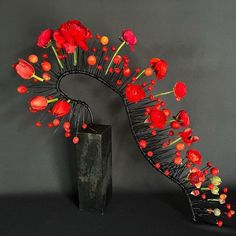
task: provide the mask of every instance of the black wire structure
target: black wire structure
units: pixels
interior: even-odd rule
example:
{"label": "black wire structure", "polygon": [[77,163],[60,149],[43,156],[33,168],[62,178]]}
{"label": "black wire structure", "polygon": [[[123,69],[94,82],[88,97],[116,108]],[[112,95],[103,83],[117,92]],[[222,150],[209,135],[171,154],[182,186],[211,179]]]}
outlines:
{"label": "black wire structure", "polygon": [[[188,181],[189,170],[186,166],[187,160],[183,159],[182,165],[177,165],[172,161],[175,154],[175,148],[172,146],[162,147],[164,141],[169,139],[169,134],[170,128],[166,128],[158,131],[156,135],[153,135],[150,130],[150,124],[144,122],[145,107],[151,107],[155,104],[156,100],[150,100],[148,96],[138,103],[131,103],[126,99],[125,90],[127,84],[132,83],[132,77],[138,75],[134,71],[131,75],[124,78],[122,71],[124,65],[123,61],[112,70],[105,74],[109,61],[107,58],[111,58],[115,50],[104,50],[104,46],[100,44],[98,40],[95,39],[90,43],[88,51],[84,51],[79,48],[77,50],[77,64],[74,66],[73,54],[68,54],[61,48],[61,54],[65,55],[61,60],[63,67],[62,69],[58,64],[58,68],[54,67],[49,72],[51,79],[46,82],[38,82],[36,83],[31,80],[31,84],[27,86],[29,90],[29,95],[42,95],[47,97],[51,96],[60,100],[70,101],[71,110],[66,116],[62,117],[61,121],[69,121],[71,125],[71,132],[76,136],[84,123],[88,124],[85,128],[89,129],[92,125],[94,121],[94,116],[88,104],[84,101],[74,99],[67,95],[61,88],[61,82],[64,77],[72,74],[81,75],[85,75],[99,81],[111,89],[119,95],[123,102],[127,113],[131,131],[139,149],[143,156],[154,169],[179,186],[185,195],[189,205],[193,221],[196,222],[207,222],[214,225],[220,219],[228,218],[225,214],[228,210],[226,201],[221,201],[217,195],[213,195],[209,190],[203,190],[204,197],[194,195],[193,192],[197,188]],[[54,104],[48,104],[48,109],[43,111],[39,118],[42,120],[48,119],[48,113],[52,108]],[[97,60],[96,66],[92,66],[88,64],[87,59],[91,55],[95,55]],[[42,72],[40,62],[33,64],[36,70],[36,74]],[[204,184],[207,186],[211,183],[211,174],[205,174],[206,179]],[[146,148],[141,148],[139,144],[139,140],[146,140],[148,144]],[[218,209],[223,213],[219,216],[214,213],[214,209]],[[210,166],[201,167],[201,171],[209,170]],[[147,155],[149,151],[153,154],[151,158]],[[118,87],[117,82],[119,79],[122,83]]]}

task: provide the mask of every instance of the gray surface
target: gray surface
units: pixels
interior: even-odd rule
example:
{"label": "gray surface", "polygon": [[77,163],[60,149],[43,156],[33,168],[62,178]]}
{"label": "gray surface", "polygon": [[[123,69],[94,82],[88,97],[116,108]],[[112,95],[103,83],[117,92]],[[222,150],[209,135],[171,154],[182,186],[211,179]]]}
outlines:
{"label": "gray surface", "polygon": [[[81,1],[77,0],[37,1],[8,1],[0,0],[0,11],[1,32],[0,41],[0,84],[1,88],[0,97],[1,104],[0,115],[1,132],[0,139],[1,146],[0,169],[0,193],[43,192],[70,192],[72,188],[70,179],[68,159],[71,154],[62,134],[58,133],[54,135],[52,131],[45,128],[37,129],[33,126],[34,116],[27,113],[27,103],[14,90],[21,81],[11,69],[11,64],[15,62],[18,57],[25,57],[36,50],[34,43],[40,31],[48,27],[54,28],[64,21],[69,19],[78,18],[94,32],[104,33],[111,36],[111,40],[115,41],[120,31],[128,26],[136,32],[138,39],[138,44],[132,57],[137,65],[145,65],[150,57],[157,56],[164,58],[169,62],[169,70],[167,78],[158,88],[166,90],[177,80],[184,80],[188,85],[189,94],[183,102],[176,104],[172,98],[168,100],[168,104],[176,111],[184,107],[191,114],[193,130],[201,137],[201,141],[195,146],[201,150],[205,160],[211,160],[220,168],[226,184],[235,185],[236,173],[236,154],[235,143],[236,137],[235,126],[236,110],[235,106],[236,102],[235,92],[236,86],[235,70],[236,66],[236,1],[196,1],[192,0],[178,1],[154,0],[150,1],[117,1],[111,0]],[[88,97],[99,123],[113,125],[113,181],[116,188],[140,191],[161,191],[175,187],[164,178],[156,173],[143,159],[132,137],[123,105],[117,96],[107,89],[103,90],[97,82],[91,80],[90,85],[86,91],[83,86],[73,88],[76,84],[71,84],[68,89],[84,98]]]}

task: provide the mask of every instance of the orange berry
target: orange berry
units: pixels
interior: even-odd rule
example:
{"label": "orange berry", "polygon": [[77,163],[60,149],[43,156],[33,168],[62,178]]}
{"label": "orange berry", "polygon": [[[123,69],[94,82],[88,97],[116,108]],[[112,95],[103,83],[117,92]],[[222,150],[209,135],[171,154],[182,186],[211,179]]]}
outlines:
{"label": "orange berry", "polygon": [[45,71],[50,71],[51,68],[51,64],[47,61],[43,61],[41,64],[42,70]]}
{"label": "orange berry", "polygon": [[176,144],[176,148],[179,152],[180,151],[184,150],[185,146],[184,143],[180,143],[182,142]]}
{"label": "orange berry", "polygon": [[95,65],[96,63],[96,57],[94,55],[90,55],[87,59],[88,64],[91,65]]}
{"label": "orange berry", "polygon": [[180,165],[182,162],[182,158],[180,157],[175,157],[174,160],[174,162],[176,165]]}
{"label": "orange berry", "polygon": [[49,81],[51,79],[50,74],[45,72],[46,73],[43,73],[42,77],[45,81]]}
{"label": "orange berry", "polygon": [[32,63],[37,63],[38,61],[38,56],[33,54],[32,54],[28,56],[28,61]]}
{"label": "orange berry", "polygon": [[102,36],[100,39],[100,43],[103,45],[107,45],[109,42],[109,38],[106,36]]}
{"label": "orange berry", "polygon": [[147,76],[151,76],[153,73],[153,69],[151,68],[146,68],[144,73],[146,77]]}

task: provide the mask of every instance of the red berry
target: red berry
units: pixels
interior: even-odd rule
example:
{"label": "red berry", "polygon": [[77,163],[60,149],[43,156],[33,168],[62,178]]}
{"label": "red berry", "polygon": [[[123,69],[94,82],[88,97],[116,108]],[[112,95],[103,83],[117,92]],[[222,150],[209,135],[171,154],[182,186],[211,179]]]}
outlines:
{"label": "red berry", "polygon": [[156,169],[160,169],[160,165],[161,167],[160,163],[156,162],[158,163],[154,163],[156,164],[154,165]]}
{"label": "red berry", "polygon": [[141,69],[139,68],[135,68],[135,72],[138,73],[140,73]]}
{"label": "red berry", "polygon": [[171,129],[168,133],[169,136],[173,136],[174,134],[174,133]]}
{"label": "red berry", "polygon": [[116,55],[113,60],[113,63],[116,65],[120,64],[122,61],[122,57],[120,55]]}
{"label": "red berry", "polygon": [[168,117],[169,117],[171,113],[172,112],[168,109],[164,109],[162,110],[167,118]]}
{"label": "red berry", "polygon": [[218,220],[216,224],[219,226],[217,227],[222,227],[223,223],[223,221],[222,220]]}
{"label": "red berry", "polygon": [[82,126],[83,129],[86,129],[87,128],[87,124],[85,123],[83,123]]}
{"label": "red berry", "polygon": [[36,121],[35,124],[36,127],[41,127],[42,125],[43,124],[39,121]]}
{"label": "red berry", "polygon": [[17,87],[17,92],[21,94],[23,94],[27,93],[28,89],[26,86],[22,85],[21,85]]}
{"label": "red berry", "polygon": [[210,167],[212,167],[212,163],[211,162],[207,162],[207,166]]}
{"label": "red berry", "polygon": [[64,122],[63,127],[65,129],[70,129],[70,122]]}
{"label": "red berry", "polygon": [[164,175],[169,176],[170,172],[169,170],[165,170],[164,173]]}
{"label": "red berry", "polygon": [[148,151],[147,154],[148,157],[152,157],[153,156],[153,152],[152,151]]}
{"label": "red berry", "polygon": [[172,121],[170,124],[173,129],[179,129],[180,127],[180,123],[176,121]]}
{"label": "red berry", "polygon": [[50,71],[51,69],[51,65],[48,61],[44,61],[41,63],[41,67],[43,71]]}
{"label": "red berry", "polygon": [[180,157],[175,157],[174,160],[174,162],[176,165],[180,165],[182,162],[182,158]]}
{"label": "red berry", "polygon": [[157,135],[157,131],[156,130],[152,130],[151,132],[152,136],[156,136]]}
{"label": "red berry", "polygon": [[53,122],[52,122],[54,126],[58,126],[60,124],[60,120],[58,119],[54,119]]}
{"label": "red berry", "polygon": [[212,169],[211,167],[210,173],[213,175],[218,175],[219,173],[219,169],[214,167]]}
{"label": "red berry", "polygon": [[181,152],[180,151],[176,151],[175,154],[176,156],[180,157],[181,156]]}
{"label": "red berry", "polygon": [[223,187],[223,192],[226,193],[228,192],[228,188],[226,186],[224,189]]}
{"label": "red berry", "polygon": [[154,100],[154,96],[152,95],[150,95],[149,98],[150,100]]}
{"label": "red berry", "polygon": [[45,53],[41,56],[45,59],[49,58],[48,57],[48,54]]}
{"label": "red berry", "polygon": [[98,65],[97,68],[98,70],[102,70],[102,66],[100,65]]}
{"label": "red berry", "polygon": [[126,77],[130,76],[131,72],[130,68],[126,67],[128,68],[123,68],[123,72],[122,72],[125,77]]}
{"label": "red berry", "polygon": [[185,164],[186,168],[190,168],[191,167],[191,163],[189,162],[188,162]]}
{"label": "red berry", "polygon": [[209,174],[208,173],[208,170],[204,170],[203,173],[205,175]]}
{"label": "red berry", "polygon": [[123,84],[122,80],[117,80],[116,83],[118,86],[122,85]]}
{"label": "red berry", "polygon": [[202,194],[201,197],[204,201],[206,198],[206,194]]}
{"label": "red berry", "polygon": [[214,187],[214,186],[211,182],[208,186],[208,187],[211,191]]}
{"label": "red berry", "polygon": [[68,138],[72,135],[71,134],[70,132],[65,132],[65,137]]}
{"label": "red berry", "polygon": [[47,124],[48,128],[52,128],[53,127],[53,123],[51,122]]}
{"label": "red berry", "polygon": [[79,138],[78,137],[74,137],[73,139],[73,143],[76,144],[79,142]]}
{"label": "red berry", "polygon": [[231,204],[228,203],[227,205],[226,203],[226,207],[229,211],[231,208]]}
{"label": "red berry", "polygon": [[45,81],[49,81],[51,78],[49,73],[45,72],[46,73],[43,73],[42,77]]}
{"label": "red berry", "polygon": [[142,139],[142,140],[139,141],[139,144],[140,148],[144,149],[145,148],[147,147],[147,142],[146,141]]}

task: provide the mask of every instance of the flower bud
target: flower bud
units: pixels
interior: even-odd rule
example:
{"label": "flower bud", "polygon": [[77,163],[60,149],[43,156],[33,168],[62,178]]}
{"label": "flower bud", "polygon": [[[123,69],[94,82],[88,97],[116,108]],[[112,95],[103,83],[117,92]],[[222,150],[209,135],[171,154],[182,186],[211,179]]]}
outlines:
{"label": "flower bud", "polygon": [[215,185],[211,191],[211,193],[215,195],[219,195],[219,188],[216,186]]}
{"label": "flower bud", "polygon": [[221,178],[217,176],[213,176],[210,180],[211,180],[211,182],[214,186],[218,186],[222,183]]}
{"label": "flower bud", "polygon": [[221,210],[217,208],[216,207],[213,211],[214,215],[216,216],[220,216],[221,214]]}

